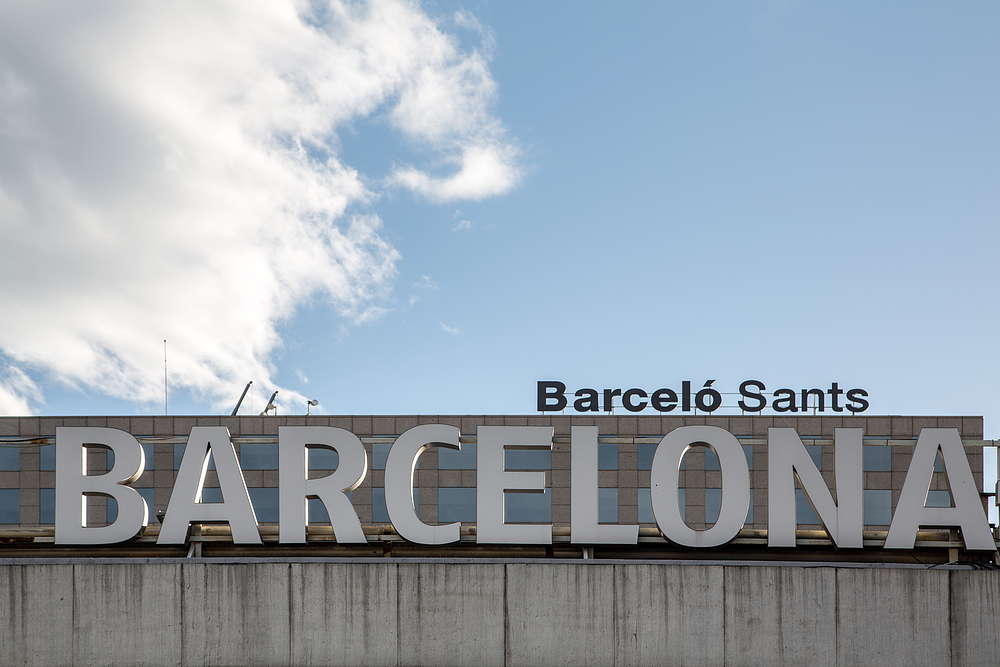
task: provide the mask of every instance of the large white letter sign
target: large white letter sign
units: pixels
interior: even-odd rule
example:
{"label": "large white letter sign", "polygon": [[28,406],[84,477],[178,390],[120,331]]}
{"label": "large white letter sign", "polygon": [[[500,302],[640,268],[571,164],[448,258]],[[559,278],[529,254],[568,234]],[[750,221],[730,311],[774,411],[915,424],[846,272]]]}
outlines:
{"label": "large white letter sign", "polygon": [[[700,425],[679,427],[665,436],[658,444],[651,467],[651,501],[654,518],[660,530],[666,538],[680,545],[694,547],[713,547],[725,544],[737,536],[745,521],[749,507],[750,493],[749,471],[745,455],[737,438],[727,431],[718,427]],[[681,460],[691,446],[701,443],[711,446],[718,456],[722,475],[722,501],[719,520],[708,530],[694,530],[685,523],[680,510],[678,498],[678,477]]]}
{"label": "large white letter sign", "polygon": [[505,492],[524,493],[543,493],[546,487],[545,472],[505,471],[504,466],[504,447],[551,449],[553,427],[501,426],[479,426],[477,430],[477,543],[512,544],[552,544],[552,525],[522,525],[505,523]]}
{"label": "large white letter sign", "polygon": [[[913,549],[919,526],[938,527],[959,527],[966,550],[996,551],[989,526],[958,430],[953,428],[924,428],[920,432],[885,543],[885,549]],[[931,508],[925,507],[926,499],[934,470],[935,457],[939,449],[947,481],[955,507]]]}
{"label": "large white letter sign", "polygon": [[598,506],[598,428],[593,426],[572,426],[571,431],[571,539],[573,544],[637,544],[639,528],[637,525],[599,525]]}
{"label": "large white letter sign", "polygon": [[[136,490],[125,485],[137,480],[144,468],[144,452],[137,440],[131,435],[121,430],[101,427],[56,427],[56,440],[55,544],[111,544],[131,539],[147,525],[148,509],[144,499]],[[114,497],[118,505],[118,517],[110,525],[99,527],[87,527],[87,495]],[[87,444],[104,446],[114,452],[114,465],[110,471],[101,475],[87,475]]]}
{"label": "large white letter sign", "polygon": [[[364,480],[367,470],[367,454],[361,441],[357,436],[341,428],[317,426],[280,426],[278,430],[279,450],[279,543],[306,543],[307,499],[318,498],[326,507],[338,543],[367,543],[357,514],[346,493],[355,490]],[[336,471],[322,478],[308,480],[307,446],[321,447],[334,450],[338,453],[339,462]]]}
{"label": "large white letter sign", "polygon": [[805,495],[835,545],[841,548],[863,548],[862,477],[862,429],[835,429],[835,472],[838,503],[835,503],[826,483],[795,430],[791,428],[768,428],[768,547],[796,547],[796,514],[795,479],[799,481]]}
{"label": "large white letter sign", "polygon": [[[230,525],[234,544],[262,544],[258,526],[246,486],[227,427],[193,427],[189,436],[156,544],[184,544],[191,522],[226,522]],[[216,467],[224,503],[201,503],[201,497],[209,461],[210,448]]]}
{"label": "large white letter sign", "polygon": [[422,452],[434,445],[460,450],[460,431],[456,427],[438,424],[426,424],[411,428],[397,438],[390,449],[385,466],[384,480],[386,508],[392,525],[401,536],[413,542],[432,545],[456,542],[460,540],[461,531],[459,522],[435,526],[421,522],[413,504],[413,478],[417,459]]}

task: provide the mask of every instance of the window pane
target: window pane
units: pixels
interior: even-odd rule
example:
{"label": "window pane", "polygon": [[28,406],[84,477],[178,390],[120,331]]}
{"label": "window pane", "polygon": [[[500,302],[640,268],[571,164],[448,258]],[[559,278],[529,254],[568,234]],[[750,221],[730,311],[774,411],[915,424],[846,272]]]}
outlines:
{"label": "window pane", "polygon": [[275,523],[279,520],[278,497],[279,497],[278,488],[274,487],[253,487],[248,489],[252,505],[258,522],[265,523]]}
{"label": "window pane", "polygon": [[0,489],[0,524],[20,524],[20,489]]}
{"label": "window pane", "polygon": [[650,488],[638,488],[638,519],[639,523],[655,523],[652,510]]}
{"label": "window pane", "polygon": [[[179,470],[180,464],[186,447],[186,443],[174,443],[174,470]],[[210,447],[208,451],[209,455],[209,463],[208,470],[216,470],[216,469],[211,449]]]}
{"label": "window pane", "polygon": [[307,447],[307,467],[311,470],[336,470],[339,465],[339,453],[335,450],[323,447]]}
{"label": "window pane", "polygon": [[863,471],[891,471],[891,447],[887,446],[866,446],[863,447]]}
{"label": "window pane", "polygon": [[386,443],[374,443],[372,446],[372,470],[384,470],[388,454],[392,444]]}
{"label": "window pane", "polygon": [[147,508],[147,522],[152,524],[155,520],[154,497],[154,488],[136,488],[136,489],[146,502]]}
{"label": "window pane", "polygon": [[598,488],[598,517],[599,523],[618,523],[618,488]]}
{"label": "window pane", "polygon": [[240,465],[243,470],[276,470],[278,467],[278,445],[275,443],[255,443],[251,444],[243,444],[240,448]]}
{"label": "window pane", "polygon": [[[865,525],[889,525],[891,522],[891,490],[866,490],[863,491],[863,520]],[[873,449],[888,449],[888,447],[873,447]]]}
{"label": "window pane", "polygon": [[463,469],[468,470],[476,469],[477,465],[477,445],[474,443],[461,443],[461,451],[443,447],[438,447],[438,469],[443,470]]}
{"label": "window pane", "polygon": [[[144,464],[143,471],[154,470],[154,443],[140,443],[144,454]],[[114,452],[110,449],[106,450],[106,464],[109,471],[113,468],[115,460]]]}
{"label": "window pane", "polygon": [[117,520],[118,512],[118,503],[113,497],[105,497],[106,505],[106,520],[108,524],[110,524]]}
{"label": "window pane", "polygon": [[682,519],[686,520],[686,489],[682,488],[678,488],[678,500]]}
{"label": "window pane", "polygon": [[39,492],[40,507],[39,524],[54,524],[55,508],[55,492],[54,488],[41,488]]}
{"label": "window pane", "polygon": [[722,489],[710,488],[705,488],[706,508],[706,523],[713,523],[717,522],[721,511]]}
{"label": "window pane", "polygon": [[551,498],[550,489],[545,489],[544,493],[530,493],[504,492],[504,522],[509,523],[551,523]]}
{"label": "window pane", "polygon": [[952,506],[951,501],[951,493],[947,490],[928,490],[925,507],[940,508],[947,508]]}
{"label": "window pane", "polygon": [[55,470],[55,444],[43,445],[39,448],[40,458],[40,471],[51,471]]}
{"label": "window pane", "polygon": [[807,525],[821,524],[806,496],[802,489],[795,489],[796,507],[796,523],[800,525],[804,524]]}
{"label": "window pane", "polygon": [[638,445],[638,453],[637,460],[638,470],[650,470],[657,445],[655,444],[643,443]]}
{"label": "window pane", "polygon": [[934,472],[943,472],[944,468],[943,469],[943,465],[941,457],[940,447],[935,456]]}
{"label": "window pane", "polygon": [[806,449],[818,470],[822,470],[822,446],[816,445],[807,445]]}
{"label": "window pane", "polygon": [[[385,501],[385,491],[383,487],[374,487],[372,490],[372,505],[373,523],[386,523],[390,522]],[[419,513],[419,488],[413,488],[413,502],[415,510]]]}
{"label": "window pane", "polygon": [[20,470],[20,446],[14,445],[4,445],[0,447],[0,471],[16,471]]}
{"label": "window pane", "polygon": [[[639,516],[639,523],[655,523],[655,518],[652,510],[650,488],[638,488],[638,494]],[[678,501],[682,518],[686,517],[686,501],[684,488],[678,488]]]}
{"label": "window pane", "polygon": [[618,470],[618,445],[614,443],[598,443],[598,470]]}
{"label": "window pane", "polygon": [[[307,523],[325,523],[330,524],[330,519],[329,514],[324,503],[319,498],[311,498],[307,500],[306,512],[307,510]],[[345,494],[353,503],[353,491]]]}
{"label": "window pane", "polygon": [[753,445],[742,445],[743,450],[747,461],[748,469],[753,471]]}
{"label": "window pane", "polygon": [[201,503],[221,503],[223,500],[221,490],[219,487],[203,487]]}
{"label": "window pane", "polygon": [[705,470],[720,470],[721,468],[716,452],[712,449],[707,447],[703,447],[705,454]]}
{"label": "window pane", "polygon": [[753,524],[754,499],[754,490],[750,488],[750,499],[748,511],[747,516],[745,522],[747,524]]}
{"label": "window pane", "polygon": [[330,517],[323,502],[318,499],[308,499],[307,506],[307,523],[330,523]]}
{"label": "window pane", "polygon": [[547,449],[504,449],[504,466],[506,470],[547,470],[551,469],[551,450]]}
{"label": "window pane", "polygon": [[476,488],[456,487],[441,487],[438,491],[439,521],[443,523],[459,522],[476,522]]}

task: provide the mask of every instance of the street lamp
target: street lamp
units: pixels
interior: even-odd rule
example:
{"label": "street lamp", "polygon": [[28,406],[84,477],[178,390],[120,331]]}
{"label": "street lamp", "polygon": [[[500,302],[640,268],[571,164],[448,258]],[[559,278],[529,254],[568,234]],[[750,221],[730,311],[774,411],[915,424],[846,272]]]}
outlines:
{"label": "street lamp", "polygon": [[312,406],[314,406],[318,405],[318,400],[307,400],[307,416],[311,416],[311,412],[310,411]]}

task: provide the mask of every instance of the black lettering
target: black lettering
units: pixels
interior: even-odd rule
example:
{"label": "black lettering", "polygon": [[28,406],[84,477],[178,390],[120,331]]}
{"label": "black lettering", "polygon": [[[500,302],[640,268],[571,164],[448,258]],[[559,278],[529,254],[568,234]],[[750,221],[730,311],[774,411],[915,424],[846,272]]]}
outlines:
{"label": "black lettering", "polygon": [[802,397],[802,411],[807,411],[808,407],[808,397],[812,395],[817,396],[817,403],[818,411],[821,412],[825,411],[824,400],[825,402],[825,394],[823,390],[814,388],[809,390],[803,389],[801,393]]}
{"label": "black lettering", "polygon": [[[772,409],[776,412],[797,412],[796,399],[796,393],[792,390],[786,388],[777,390],[773,393]],[[780,395],[785,398],[779,398]]]}
{"label": "black lettering", "polygon": [[860,397],[866,397],[869,395],[864,389],[852,389],[847,392],[847,399],[853,403],[845,407],[853,413],[862,412],[868,409],[869,405],[868,401]]}
{"label": "black lettering", "polygon": [[842,412],[843,410],[839,403],[839,397],[844,394],[843,390],[839,389],[838,383],[834,382],[831,386],[827,393],[829,393],[831,398],[831,409],[835,412]]}
{"label": "black lettering", "polygon": [[[539,412],[552,411],[561,411],[566,407],[567,401],[564,395],[566,388],[564,383],[556,381],[537,382],[537,408]],[[550,399],[555,399],[555,403],[550,403]]]}
{"label": "black lettering", "polygon": [[721,394],[710,385],[715,381],[713,380],[706,382],[704,387],[697,393],[695,402],[697,409],[710,413],[721,407],[722,401]]}
{"label": "black lettering", "polygon": [[613,398],[617,396],[621,396],[621,389],[604,389],[604,411],[609,412],[613,411]]}
{"label": "black lettering", "polygon": [[[765,391],[766,387],[762,382],[755,380],[747,380],[740,385],[740,393],[743,397],[757,401],[757,405],[751,407],[741,399],[738,403],[739,407],[744,411],[749,412],[761,412],[767,405],[767,400],[761,392]],[[757,389],[753,392],[751,389]]]}
{"label": "black lettering", "polygon": [[676,408],[678,399],[677,395],[673,390],[666,388],[656,390],[652,395],[650,402],[653,408],[661,412],[669,412]]}
{"label": "black lettering", "polygon": [[643,399],[647,398],[647,394],[643,389],[632,388],[625,392],[622,398],[622,402],[625,409],[631,412],[640,412],[647,406],[647,402],[644,400],[637,404],[632,404],[631,397],[638,396]]}
{"label": "black lettering", "polygon": [[682,382],[682,411],[687,412],[691,410],[691,382],[687,380]]}
{"label": "black lettering", "polygon": [[598,390],[586,388],[578,390],[574,395],[579,398],[574,404],[574,409],[578,412],[599,412],[599,395]]}

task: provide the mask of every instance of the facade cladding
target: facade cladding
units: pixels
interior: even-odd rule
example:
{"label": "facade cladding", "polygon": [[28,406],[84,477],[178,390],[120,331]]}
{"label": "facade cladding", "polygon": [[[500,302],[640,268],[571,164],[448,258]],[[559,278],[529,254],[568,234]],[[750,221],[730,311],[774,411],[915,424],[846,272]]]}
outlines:
{"label": "facade cladding", "polygon": [[[264,525],[278,522],[278,426],[335,426],[361,437],[368,455],[369,474],[349,496],[363,526],[389,523],[385,502],[384,471],[388,451],[397,436],[418,424],[439,423],[458,427],[462,434],[462,451],[431,447],[420,456],[415,474],[414,503],[421,521],[429,524],[457,522],[476,524],[476,431],[479,426],[552,426],[554,434],[552,451],[506,450],[506,470],[550,471],[546,492],[506,494],[504,519],[510,523],[570,524],[570,426],[595,426],[599,428],[598,521],[655,527],[650,499],[650,471],[657,444],[665,434],[682,425],[717,425],[739,438],[750,470],[751,502],[744,528],[767,529],[768,427],[794,427],[830,489],[835,489],[833,440],[836,427],[863,429],[863,509],[865,530],[887,531],[909,466],[913,447],[922,428],[958,428],[976,484],[982,488],[982,448],[995,443],[983,440],[982,417],[849,417],[813,416],[787,417],[540,416],[379,416],[167,417],[34,417],[0,418],[0,528],[47,526],[54,524],[55,429],[64,425],[118,428],[136,436],[145,450],[145,470],[133,485],[147,501],[152,525],[156,513],[166,509],[190,430],[195,426],[226,426],[231,434],[258,521]],[[679,500],[685,522],[693,529],[705,529],[718,519],[722,496],[722,478],[716,453],[705,447],[694,447],[685,455],[679,474]],[[114,520],[117,510],[114,500],[93,496],[88,500],[88,526],[100,526]],[[333,450],[309,449],[309,477],[320,477],[338,468],[338,456]],[[948,507],[952,500],[938,459],[927,498],[927,506]],[[796,512],[799,529],[822,529],[805,495],[797,489]],[[89,475],[107,471],[113,462],[105,449],[93,448],[88,456]],[[202,502],[222,501],[214,467],[210,462]],[[309,523],[329,521],[322,502],[309,501]]]}

